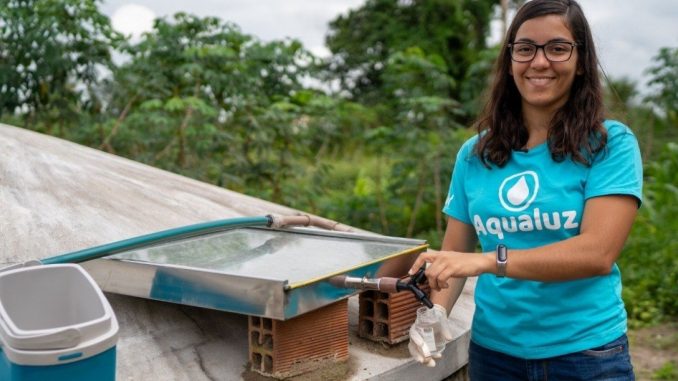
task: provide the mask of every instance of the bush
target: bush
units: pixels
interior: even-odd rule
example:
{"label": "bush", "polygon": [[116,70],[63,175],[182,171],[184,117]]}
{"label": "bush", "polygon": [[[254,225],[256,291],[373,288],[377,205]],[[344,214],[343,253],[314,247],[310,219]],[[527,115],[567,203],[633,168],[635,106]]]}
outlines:
{"label": "bush", "polygon": [[663,148],[658,160],[647,163],[645,167],[644,200],[626,246],[619,260],[619,264],[622,271],[624,286],[623,296],[629,315],[631,326],[640,326],[659,322],[678,315],[678,241],[675,235],[678,230],[678,143],[668,143]]}

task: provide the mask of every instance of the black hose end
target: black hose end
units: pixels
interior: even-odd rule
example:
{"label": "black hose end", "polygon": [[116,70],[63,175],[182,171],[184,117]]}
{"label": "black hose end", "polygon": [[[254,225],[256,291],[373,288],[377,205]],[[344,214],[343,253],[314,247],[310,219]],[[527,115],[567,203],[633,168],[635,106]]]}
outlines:
{"label": "black hose end", "polygon": [[428,297],[425,297],[421,299],[421,301],[424,305],[430,309],[431,309],[435,306],[433,304]]}
{"label": "black hose end", "polygon": [[411,278],[413,283],[416,284],[423,284],[426,279],[425,273],[426,267],[425,263]]}
{"label": "black hose end", "polygon": [[270,214],[265,216],[266,217],[268,221],[266,225],[267,227],[271,227],[273,225],[274,221],[273,215]]}
{"label": "black hose end", "polygon": [[397,291],[410,290],[410,286],[406,283],[400,280],[399,279],[396,283],[396,289]]}

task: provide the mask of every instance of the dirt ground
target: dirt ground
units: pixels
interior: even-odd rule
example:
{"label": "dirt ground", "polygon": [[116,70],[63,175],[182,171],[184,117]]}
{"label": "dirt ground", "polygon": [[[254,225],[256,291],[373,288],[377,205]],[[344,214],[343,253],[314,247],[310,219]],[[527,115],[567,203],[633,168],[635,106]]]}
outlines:
{"label": "dirt ground", "polygon": [[653,327],[631,330],[628,332],[632,361],[638,381],[671,380],[678,381],[678,322],[672,322]]}

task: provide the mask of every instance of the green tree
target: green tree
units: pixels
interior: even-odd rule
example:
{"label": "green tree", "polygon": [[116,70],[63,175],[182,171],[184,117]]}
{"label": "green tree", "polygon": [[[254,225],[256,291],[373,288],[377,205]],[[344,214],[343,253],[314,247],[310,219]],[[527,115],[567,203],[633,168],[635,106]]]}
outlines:
{"label": "green tree", "polygon": [[215,126],[219,111],[219,98],[226,77],[238,69],[242,46],[250,40],[233,25],[224,23],[215,18],[202,18],[178,12],[172,20],[156,19],[152,32],[146,33],[138,44],[124,46],[124,50],[129,56],[129,61],[115,70],[110,90],[113,95],[109,112],[116,117],[105,129],[105,136],[100,147],[112,151],[124,151],[130,147],[147,162],[154,164],[158,163],[166,169],[180,170],[187,167],[199,155],[209,153],[211,142],[219,143],[219,134]]}
{"label": "green tree", "polygon": [[100,104],[91,88],[96,85],[102,69],[111,67],[111,50],[120,40],[120,35],[113,31],[108,18],[100,13],[97,7],[98,0],[5,0],[0,3],[0,83],[0,115],[18,113],[25,116],[25,125],[31,127],[37,118],[42,118],[49,133],[55,123],[59,129],[56,133],[63,135],[66,121],[74,120],[83,108],[96,113]]}
{"label": "green tree", "polygon": [[[372,104],[380,102],[384,94],[382,88],[384,84],[383,74],[386,69],[387,61],[391,54],[417,46],[426,53],[441,57],[445,64],[447,75],[456,80],[448,84],[447,97],[460,100],[459,81],[465,78],[468,69],[479,57],[486,47],[486,39],[489,33],[489,23],[497,0],[414,0],[410,1],[392,0],[368,0],[363,6],[337,18],[330,23],[330,30],[325,42],[333,54],[329,67],[339,79],[343,89],[350,92],[354,98]],[[477,93],[468,96],[475,97]]]}
{"label": "green tree", "polygon": [[359,135],[369,142],[363,150],[369,157],[357,156],[366,163],[354,173],[355,186],[349,199],[342,201],[351,210],[346,212],[346,220],[388,234],[426,238],[435,244],[442,235],[444,223],[440,210],[445,196],[454,152],[469,134],[463,127],[474,117],[480,92],[485,88],[497,49],[487,49],[485,43],[495,1],[424,1],[368,0],[364,6],[332,21],[326,43],[334,55],[328,62],[330,71],[337,78],[344,93],[377,112],[378,122]]}
{"label": "green tree", "polygon": [[675,131],[678,126],[678,47],[674,48],[663,47],[653,59],[655,66],[650,67],[647,71],[651,78],[648,84],[654,91],[652,95],[648,96],[645,100],[658,109],[664,115],[666,122],[667,132],[673,132],[675,138]]}
{"label": "green tree", "polygon": [[296,40],[275,41],[264,43],[242,33],[237,26],[211,17],[203,18],[179,12],[171,19],[159,19],[155,21],[153,30],[143,36],[140,42],[125,48],[130,57],[128,62],[115,70],[110,90],[113,95],[109,110],[112,117],[102,128],[101,148],[139,159],[150,164],[242,191],[283,203],[287,201],[283,184],[292,174],[298,159],[308,156],[309,146],[303,141],[309,136],[307,122],[302,81],[308,74],[316,59]]}
{"label": "green tree", "polygon": [[445,62],[439,55],[425,55],[420,48],[412,48],[393,54],[389,59],[383,76],[385,89],[395,100],[393,108],[395,112],[392,148],[402,153],[399,159],[394,161],[392,171],[392,191],[402,199],[409,200],[405,208],[409,213],[407,226],[400,234],[413,237],[418,225],[429,226],[435,221],[435,230],[442,236],[444,225],[439,211],[444,201],[446,184],[449,179],[449,168],[443,168],[443,162],[449,162],[450,154],[460,140],[454,137],[454,129],[462,127],[454,121],[461,112],[461,105],[447,96],[447,91],[454,81],[448,74]]}
{"label": "green tree", "polygon": [[644,99],[658,115],[657,121],[653,130],[653,138],[657,138],[664,141],[669,140],[675,141],[678,137],[678,94],[678,47],[674,48],[661,48],[653,60],[656,63],[646,71],[651,76],[648,85],[651,90],[651,94]]}

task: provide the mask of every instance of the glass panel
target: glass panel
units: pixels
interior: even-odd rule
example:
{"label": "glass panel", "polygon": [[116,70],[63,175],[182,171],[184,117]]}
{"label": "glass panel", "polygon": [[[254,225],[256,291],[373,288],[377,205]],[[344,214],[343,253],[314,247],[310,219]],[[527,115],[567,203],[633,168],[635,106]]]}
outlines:
{"label": "glass panel", "polygon": [[287,280],[292,283],[302,282],[383,258],[419,245],[415,244],[382,242],[260,229],[243,228],[190,238],[158,246],[135,250],[115,255],[110,258],[164,264],[185,266],[229,274],[274,280]]}

